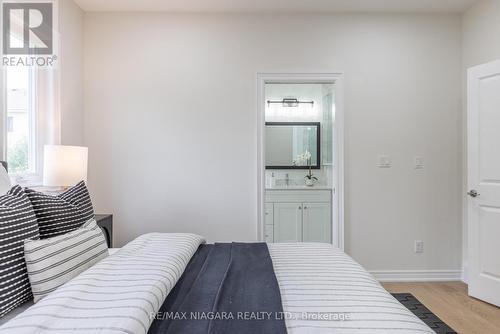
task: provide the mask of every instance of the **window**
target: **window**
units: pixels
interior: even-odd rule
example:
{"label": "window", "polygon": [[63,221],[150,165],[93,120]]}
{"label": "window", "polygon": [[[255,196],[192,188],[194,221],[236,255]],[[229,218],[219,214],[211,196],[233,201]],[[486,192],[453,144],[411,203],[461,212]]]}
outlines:
{"label": "window", "polygon": [[[25,66],[21,64],[9,66],[2,65],[0,81],[0,93],[2,100],[0,107],[0,152],[0,159],[9,162],[9,173],[17,183],[27,186],[36,186],[42,182],[43,154],[43,145],[60,143],[59,74],[56,68],[49,66]],[[19,16],[19,10],[11,21],[9,40],[12,45],[24,46],[24,38],[25,30],[23,17]],[[57,32],[57,13],[53,13],[52,29]],[[57,39],[53,41],[54,50],[58,49]],[[58,8],[55,0],[54,7]],[[37,56],[35,53],[28,56]],[[53,38],[58,35],[53,33]]]}
{"label": "window", "polygon": [[6,76],[5,80],[6,92],[6,145],[6,159],[9,165],[9,172],[13,174],[35,174],[37,169],[36,162],[36,105],[36,72],[32,67],[20,66],[6,67]]}

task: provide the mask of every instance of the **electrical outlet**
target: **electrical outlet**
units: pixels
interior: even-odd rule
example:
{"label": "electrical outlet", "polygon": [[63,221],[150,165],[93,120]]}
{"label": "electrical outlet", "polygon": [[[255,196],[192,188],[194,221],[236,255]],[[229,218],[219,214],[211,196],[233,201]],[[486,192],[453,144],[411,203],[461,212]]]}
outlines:
{"label": "electrical outlet", "polygon": [[421,240],[415,240],[414,249],[415,253],[423,253],[424,251],[424,242]]}

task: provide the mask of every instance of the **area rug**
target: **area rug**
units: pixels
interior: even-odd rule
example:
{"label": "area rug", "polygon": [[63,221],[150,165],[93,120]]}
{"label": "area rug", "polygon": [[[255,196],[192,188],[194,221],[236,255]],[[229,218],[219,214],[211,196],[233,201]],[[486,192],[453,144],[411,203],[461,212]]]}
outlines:
{"label": "area rug", "polygon": [[412,294],[408,293],[393,293],[392,295],[402,304],[419,318],[438,334],[458,334],[454,330],[445,323],[432,312],[427,308],[416,298]]}

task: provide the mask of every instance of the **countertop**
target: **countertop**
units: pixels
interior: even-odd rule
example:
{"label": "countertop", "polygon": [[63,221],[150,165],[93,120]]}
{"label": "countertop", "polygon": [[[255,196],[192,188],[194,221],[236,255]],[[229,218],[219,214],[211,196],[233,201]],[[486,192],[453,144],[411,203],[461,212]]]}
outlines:
{"label": "countertop", "polygon": [[266,187],[265,190],[277,191],[288,190],[332,190],[332,186],[320,185],[315,186],[295,185],[292,185],[288,186],[282,186],[270,187]]}

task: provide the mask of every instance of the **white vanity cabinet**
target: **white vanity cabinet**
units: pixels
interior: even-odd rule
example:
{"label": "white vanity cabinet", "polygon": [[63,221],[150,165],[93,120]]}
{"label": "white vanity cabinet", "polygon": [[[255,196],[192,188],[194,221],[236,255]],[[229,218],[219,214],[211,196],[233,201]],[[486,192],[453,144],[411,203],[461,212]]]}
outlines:
{"label": "white vanity cabinet", "polygon": [[331,243],[331,190],[287,190],[266,190],[266,205],[265,238],[266,242],[322,242]]}
{"label": "white vanity cabinet", "polygon": [[302,203],[274,203],[274,238],[273,242],[298,242],[302,241]]}

